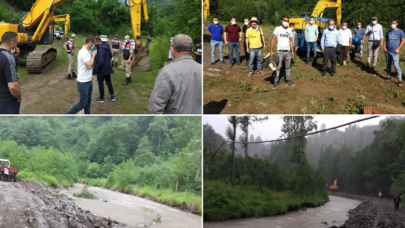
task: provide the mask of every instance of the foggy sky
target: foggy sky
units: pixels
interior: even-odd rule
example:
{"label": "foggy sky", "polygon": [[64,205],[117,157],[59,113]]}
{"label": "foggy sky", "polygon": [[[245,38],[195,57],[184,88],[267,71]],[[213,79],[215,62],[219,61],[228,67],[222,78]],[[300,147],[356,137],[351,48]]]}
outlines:
{"label": "foggy sky", "polygon": [[[255,138],[260,135],[262,140],[267,140],[276,139],[280,137],[282,133],[281,130],[282,123],[281,117],[284,115],[269,115],[269,120],[262,123],[258,122],[253,124],[249,129],[249,135],[253,134]],[[353,121],[365,118],[367,116],[355,115],[316,115],[315,120],[317,121],[318,129],[319,130],[322,123],[325,123],[327,128],[332,127]],[[210,124],[216,132],[220,134],[226,139],[225,130],[229,123],[227,120],[228,116],[220,115],[222,116],[217,115],[215,116],[203,116],[203,124]],[[361,127],[368,125],[376,125],[382,120],[386,118],[386,116],[380,116],[380,117],[368,120],[361,122],[355,124]],[[240,127],[237,130],[237,137],[241,132]],[[349,126],[344,127],[337,129],[343,131]]]}

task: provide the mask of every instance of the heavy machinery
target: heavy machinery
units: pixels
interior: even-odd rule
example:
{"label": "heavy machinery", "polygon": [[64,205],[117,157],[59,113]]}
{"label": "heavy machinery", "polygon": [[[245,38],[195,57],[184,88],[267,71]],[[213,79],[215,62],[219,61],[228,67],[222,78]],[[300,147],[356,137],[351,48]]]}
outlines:
{"label": "heavy machinery", "polygon": [[14,168],[10,166],[10,161],[5,159],[0,159],[0,177],[3,181],[7,181],[7,180],[12,178],[14,181],[15,183],[16,181],[16,177],[18,173],[18,169]]}
{"label": "heavy machinery", "polygon": [[[131,17],[132,30],[135,41],[135,50],[134,54],[132,67],[132,71],[138,71],[140,72],[149,70],[151,66],[151,60],[148,55],[149,53],[149,47],[152,40],[150,36],[148,24],[149,20],[147,9],[146,0],[125,0],[125,5],[129,8]],[[142,7],[144,12],[144,17],[147,27],[148,37],[141,36],[141,13]],[[141,39],[147,39],[146,46],[142,47]]]}
{"label": "heavy machinery", "polygon": [[57,25],[53,25],[54,40],[55,39],[62,39],[65,35],[65,34],[62,28]]}
{"label": "heavy machinery", "polygon": [[338,189],[337,182],[337,178],[334,182],[334,185],[329,187],[331,191],[332,190],[337,190]]}
{"label": "heavy machinery", "polygon": [[[52,18],[54,22],[64,22],[64,33],[66,37],[70,37],[68,36],[68,32],[70,29],[70,18],[69,14],[64,14],[66,15],[61,15],[53,16],[53,18]],[[61,29],[58,25],[54,25],[54,38],[59,39],[63,38],[63,34],[62,27]],[[57,28],[59,29],[56,29]]]}
{"label": "heavy machinery", "polygon": [[206,22],[208,17],[210,14],[210,7],[209,0],[205,0],[203,4],[204,14],[204,22]]}
{"label": "heavy machinery", "polygon": [[56,60],[57,52],[54,48],[35,48],[39,45],[48,45],[53,43],[53,30],[49,29],[49,25],[53,28],[53,23],[52,19],[54,14],[54,9],[60,4],[68,0],[37,0],[33,5],[29,12],[23,12],[19,25],[13,19],[8,23],[0,23],[0,38],[6,32],[14,32],[18,34],[18,46],[20,50],[20,54],[16,59],[26,59],[26,66],[28,74],[40,73],[49,66]]}

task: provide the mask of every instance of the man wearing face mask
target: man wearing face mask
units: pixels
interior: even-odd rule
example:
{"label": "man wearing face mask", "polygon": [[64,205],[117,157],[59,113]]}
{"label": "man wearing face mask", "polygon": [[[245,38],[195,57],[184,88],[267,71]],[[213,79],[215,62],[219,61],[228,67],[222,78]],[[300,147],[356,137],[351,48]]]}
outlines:
{"label": "man wearing face mask", "polygon": [[126,80],[121,84],[124,85],[128,85],[131,81],[132,83],[131,76],[132,64],[133,60],[132,56],[134,51],[133,49],[133,45],[131,44],[129,35],[126,35],[125,38],[125,42],[123,48],[123,56],[121,60],[121,62],[125,60],[125,66],[126,76]]}
{"label": "man wearing face mask", "polygon": [[342,27],[339,31],[340,36],[341,36],[343,52],[343,65],[347,65],[347,56],[352,45],[352,34],[351,30],[347,28],[347,22],[343,22]]}
{"label": "man wearing face mask", "polygon": [[21,52],[17,46],[18,38],[16,33],[12,32],[7,32],[3,34],[1,39],[0,52],[0,114],[19,114],[20,104],[22,98],[18,81],[18,77],[15,59]]}
{"label": "man wearing face mask", "polygon": [[[250,19],[246,18],[244,20],[244,25],[242,29],[243,33],[243,37],[246,37],[246,32],[248,28],[250,28],[249,20]],[[244,43],[243,41],[244,47],[245,57],[246,61],[245,65],[247,66],[249,63],[249,55],[250,57],[249,53],[246,52],[248,46],[245,41]]]}
{"label": "man wearing face mask", "polygon": [[[169,45],[169,57],[168,57],[170,62],[171,61],[173,60],[171,53],[171,50]],[[172,43],[172,41],[174,37],[175,36],[171,36],[170,39],[170,43]]]}
{"label": "man wearing face mask", "polygon": [[294,58],[294,47],[291,29],[288,27],[289,23],[289,16],[283,16],[281,21],[282,25],[277,27],[276,28],[273,33],[273,37],[271,43],[270,50],[270,54],[274,56],[273,47],[277,38],[277,53],[279,57],[279,60],[277,68],[276,75],[274,81],[273,90],[278,88],[280,72],[284,61],[285,62],[286,84],[290,86],[296,86],[290,79],[291,75],[290,71],[291,67],[291,59]]}
{"label": "man wearing face mask", "polygon": [[318,32],[318,27],[315,23],[315,20],[313,16],[310,16],[310,23],[306,25],[305,30],[305,38],[307,46],[306,61],[306,65],[309,65],[310,59],[311,49],[313,52],[313,56],[314,60],[313,61],[313,65],[316,65],[317,55],[317,42],[319,33]]}
{"label": "man wearing face mask", "polygon": [[323,71],[322,76],[326,76],[326,71],[328,67],[328,62],[330,58],[331,61],[331,76],[333,76],[336,71],[336,57],[337,59],[336,50],[337,45],[342,43],[341,40],[339,32],[335,29],[335,21],[331,19],[328,23],[329,29],[326,29],[323,33],[321,40],[321,45],[323,56]]}
{"label": "man wearing face mask", "polygon": [[[383,44],[383,29],[381,25],[376,22],[378,22],[378,18],[376,17],[372,17],[372,24],[368,25],[366,31],[367,36],[368,34],[368,49],[367,68],[369,68],[370,67],[371,61],[372,56],[374,56],[374,62],[373,60],[372,71],[376,71],[375,67],[376,67],[378,55],[379,47],[381,46],[382,48]],[[380,42],[379,46],[378,42]]]}
{"label": "man wearing face mask", "polygon": [[174,36],[171,48],[172,55],[174,60],[166,63],[164,67],[160,70],[155,83],[154,88],[151,94],[149,102],[149,114],[201,114],[201,102],[202,92],[201,88],[202,80],[202,76],[201,65],[194,60],[191,55],[193,44],[191,37],[184,34]]}
{"label": "man wearing face mask", "polygon": [[220,23],[219,25],[218,17],[214,17],[213,20],[213,24],[209,25],[208,28],[207,34],[211,37],[210,46],[211,44],[211,65],[215,65],[215,50],[218,45],[219,58],[221,63],[225,64],[225,62],[223,56],[223,40],[222,36],[224,32],[224,28]]}
{"label": "man wearing face mask", "polygon": [[64,46],[66,51],[67,51],[67,56],[69,61],[68,70],[68,80],[73,80],[77,77],[74,71],[76,68],[75,60],[74,59],[75,50],[74,41],[76,40],[76,36],[77,35],[73,34],[71,35],[71,39],[66,42]]}
{"label": "man wearing face mask", "polygon": [[385,36],[385,41],[384,48],[386,59],[386,65],[387,63],[386,71],[388,75],[387,79],[386,80],[387,83],[391,81],[391,66],[393,62],[393,64],[397,74],[398,82],[398,86],[402,86],[403,85],[402,78],[402,74],[401,69],[399,65],[399,56],[400,50],[404,44],[405,43],[405,39],[404,32],[400,29],[398,29],[398,23],[396,19],[392,19],[390,22],[391,26],[391,30],[388,31]]}
{"label": "man wearing face mask", "polygon": [[262,69],[261,52],[263,47],[265,50],[265,40],[262,29],[258,26],[258,22],[259,22],[256,17],[252,17],[250,21],[251,27],[246,31],[246,35],[245,42],[248,47],[246,51],[250,54],[249,61],[249,72],[248,77],[252,76],[254,72],[253,64],[255,59],[256,59],[257,68],[257,72],[260,74],[265,74],[265,73]]}
{"label": "man wearing face mask", "polygon": [[79,93],[80,97],[80,101],[69,110],[66,114],[75,114],[84,108],[84,114],[91,114],[91,103],[93,87],[92,80],[92,69],[94,65],[94,60],[97,55],[97,51],[89,52],[92,48],[94,40],[94,36],[89,35],[86,39],[86,41],[82,48],[78,54],[78,69],[77,86]]}
{"label": "man wearing face mask", "polygon": [[233,17],[231,20],[231,24],[227,25],[225,28],[224,36],[225,44],[226,46],[227,44],[229,49],[229,53],[230,69],[233,65],[233,52],[235,48],[236,56],[236,61],[237,65],[240,65],[240,43],[242,40],[242,34],[240,26],[236,24],[236,18]]}
{"label": "man wearing face mask", "polygon": [[362,23],[360,22],[357,23],[357,27],[353,32],[353,37],[356,37],[360,39],[361,40],[361,44],[360,45],[356,44],[355,45],[359,50],[359,56],[362,61],[363,57],[363,48],[365,37],[365,31],[362,27]]}

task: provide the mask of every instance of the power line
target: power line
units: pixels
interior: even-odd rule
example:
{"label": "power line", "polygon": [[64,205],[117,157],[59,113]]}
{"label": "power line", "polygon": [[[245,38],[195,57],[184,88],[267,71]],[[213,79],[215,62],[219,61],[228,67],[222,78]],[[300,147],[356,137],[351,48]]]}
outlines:
{"label": "power line", "polygon": [[375,118],[379,117],[381,116],[372,116],[370,117],[369,117],[357,120],[347,123],[339,125],[334,127],[328,128],[321,130],[304,134],[293,136],[286,138],[277,139],[273,140],[258,141],[252,142],[247,142],[233,141],[227,140],[229,141],[224,141],[214,153],[211,157],[210,157],[204,162],[208,162],[212,157],[214,157],[219,150],[225,143],[229,143],[229,142],[233,143],[250,144],[254,144],[271,142],[275,142],[282,141],[303,137],[320,133],[332,130],[349,125],[360,122]]}

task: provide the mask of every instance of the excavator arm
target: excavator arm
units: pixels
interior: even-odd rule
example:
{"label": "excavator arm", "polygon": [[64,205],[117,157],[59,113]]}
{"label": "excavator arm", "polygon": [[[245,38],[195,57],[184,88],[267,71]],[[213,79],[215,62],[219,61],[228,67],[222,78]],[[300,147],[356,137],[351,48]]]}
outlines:
{"label": "excavator arm", "polygon": [[65,15],[52,16],[54,17],[52,19],[56,22],[64,22],[65,24],[65,34],[67,37],[68,32],[70,29],[70,18],[69,14],[65,14]]}
{"label": "excavator arm", "polygon": [[334,2],[330,0],[321,0],[320,2],[319,0],[313,11],[312,16],[317,17],[322,17],[325,9],[328,8],[336,8],[336,14],[337,20],[336,25],[338,29],[340,28],[342,15],[341,8],[341,0],[337,0],[337,2]]}
{"label": "excavator arm", "polygon": [[[143,7],[144,14],[144,18],[147,25],[148,26],[149,19],[148,14],[146,2],[146,0],[126,0],[125,2],[126,6],[130,8],[131,21],[133,33],[134,38],[137,45],[140,45],[141,41],[140,39],[145,37],[141,37],[141,11]],[[150,38],[149,29],[148,27],[148,37],[146,37],[146,39]]]}
{"label": "excavator arm", "polygon": [[210,7],[209,0],[205,0],[203,5],[204,7],[203,6],[204,10],[204,21],[206,22],[208,17],[210,14]]}

